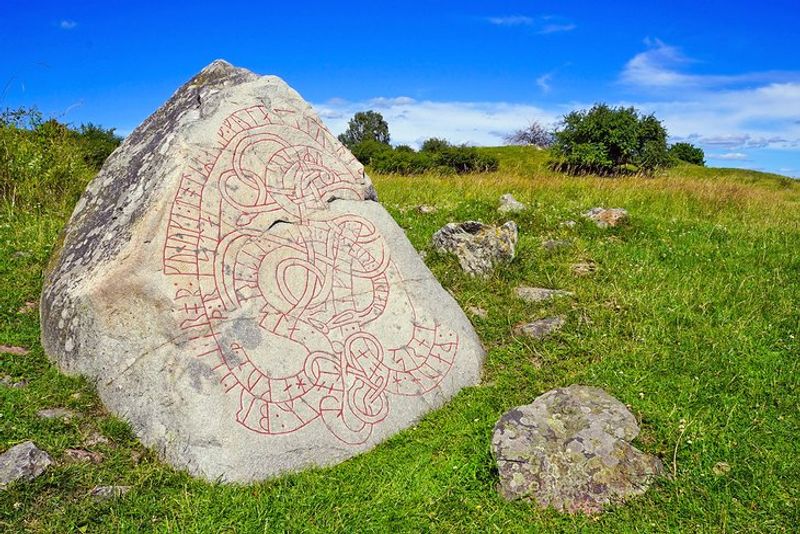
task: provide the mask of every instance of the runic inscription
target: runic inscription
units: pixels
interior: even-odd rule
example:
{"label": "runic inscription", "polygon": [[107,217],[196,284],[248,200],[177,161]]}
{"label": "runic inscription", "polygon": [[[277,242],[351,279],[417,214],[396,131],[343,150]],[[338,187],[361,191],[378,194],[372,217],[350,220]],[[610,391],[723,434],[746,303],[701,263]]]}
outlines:
{"label": "runic inscription", "polygon": [[211,360],[226,393],[239,396],[237,422],[255,432],[270,435],[288,434],[312,424],[324,425],[340,442],[362,444],[390,413],[392,396],[419,396],[435,388],[450,370],[459,346],[456,334],[441,325],[423,320],[416,311],[382,236],[371,222],[354,214],[332,213],[327,203],[334,198],[361,198],[363,177],[353,171],[352,157],[317,120],[296,112],[256,106],[236,111],[223,121],[218,132],[218,146],[183,174],[171,208],[163,254],[163,272],[173,280],[177,324],[195,357]]}

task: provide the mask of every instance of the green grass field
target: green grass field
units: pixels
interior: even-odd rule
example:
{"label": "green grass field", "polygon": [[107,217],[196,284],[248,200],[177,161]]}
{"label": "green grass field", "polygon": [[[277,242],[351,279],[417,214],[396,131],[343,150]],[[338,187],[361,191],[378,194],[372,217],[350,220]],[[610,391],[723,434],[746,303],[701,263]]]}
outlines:
{"label": "green grass field", "polygon": [[[572,178],[547,171],[544,153],[522,147],[482,149],[501,157],[500,172],[481,176],[373,176],[382,203],[402,226],[416,248],[427,251],[426,263],[465,309],[474,305],[489,311],[486,318],[471,317],[488,352],[481,386],[466,389],[446,406],[370,452],[331,468],[314,470],[250,486],[210,484],[171,469],[139,444],[125,423],[107,413],[87,381],[61,375],[42,353],[37,312],[19,309],[39,297],[42,269],[68,213],[63,210],[24,213],[7,207],[0,212],[0,344],[30,348],[28,356],[0,354],[0,372],[12,381],[29,380],[27,388],[0,387],[0,451],[30,438],[52,455],[57,464],[36,480],[0,490],[0,531],[90,532],[141,531],[211,532],[329,531],[357,532],[418,531],[469,532],[793,532],[800,523],[800,445],[800,182],[755,172],[682,166],[654,178]],[[545,390],[574,383],[597,385],[629,405],[642,424],[636,447],[661,457],[668,473],[645,494],[598,517],[566,516],[522,502],[506,502],[498,496],[490,440],[493,424],[506,409],[530,402]],[[474,219],[494,223],[508,219],[496,211],[499,196],[509,191],[532,208],[512,217],[521,228],[517,259],[487,280],[464,277],[454,259],[429,250],[430,235],[448,221]],[[511,336],[514,324],[559,313],[568,318],[565,328],[550,339],[536,342]],[[629,226],[603,231],[580,219],[580,213],[594,206],[623,207],[631,213]],[[537,306],[521,302],[512,291],[519,283],[575,291],[575,299],[559,299]],[[67,462],[65,448],[78,448],[96,432],[109,441],[89,448],[104,456],[99,464]],[[93,486],[114,484],[133,486],[131,492],[118,499],[98,503],[86,496]],[[80,415],[69,421],[39,419],[37,410],[65,406]],[[592,260],[598,267],[593,276],[577,277],[569,269],[572,263]],[[547,252],[539,243],[548,237],[572,241],[569,249]],[[424,216],[413,208],[420,204],[436,205],[439,211]],[[568,219],[579,221],[573,229],[558,225]]]}

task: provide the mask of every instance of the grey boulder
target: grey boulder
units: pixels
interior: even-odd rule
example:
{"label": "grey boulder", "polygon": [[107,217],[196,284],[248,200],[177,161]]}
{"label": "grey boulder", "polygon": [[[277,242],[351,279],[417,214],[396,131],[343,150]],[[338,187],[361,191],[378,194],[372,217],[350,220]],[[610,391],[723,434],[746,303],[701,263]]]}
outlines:
{"label": "grey boulder", "polygon": [[564,388],[554,389],[536,398],[533,403],[510,410],[501,417],[494,429],[492,447],[500,476],[499,491],[507,499],[530,498],[542,507],[551,507],[564,512],[594,514],[609,505],[643,493],[663,470],[662,462],[656,457],[637,450],[630,443],[640,432],[635,418],[623,404],[598,388],[576,385]]}
{"label": "grey boulder", "polygon": [[584,217],[592,221],[600,228],[617,227],[628,221],[628,213],[625,209],[619,208],[609,208],[595,207],[583,214]]}
{"label": "grey boulder", "polygon": [[498,211],[502,213],[510,213],[523,211],[527,209],[527,207],[524,203],[520,202],[514,198],[511,194],[507,193],[500,196],[500,205]]}
{"label": "grey boulder", "polygon": [[41,475],[53,462],[51,457],[44,451],[40,449],[31,441],[27,441],[12,447],[0,455],[0,490],[4,489],[9,484],[16,481],[26,481],[31,480]]}
{"label": "grey boulder", "polygon": [[520,286],[515,289],[515,291],[518,297],[523,300],[530,303],[536,303],[560,297],[574,296],[574,293],[568,291],[562,290],[523,286]]}
{"label": "grey boulder", "polygon": [[514,333],[517,335],[527,336],[536,339],[544,339],[562,328],[566,321],[563,316],[556,316],[547,318],[539,319],[529,323],[525,323],[518,325],[514,328]]}
{"label": "grey boulder", "polygon": [[42,340],[47,355],[65,372],[90,378],[107,408],[128,421],[139,438],[170,464],[211,480],[248,482],[312,466],[332,465],[374,447],[479,380],[483,351],[468,318],[425,266],[403,232],[376,199],[376,193],[362,166],[325,126],[309,105],[280,78],[255,74],[217,60],[194,77],[125,139],[81,197],[46,272],[41,304]]}
{"label": "grey boulder", "polygon": [[432,246],[441,252],[451,253],[456,256],[462,269],[468,274],[480,276],[489,275],[498,264],[511,262],[515,255],[515,249],[518,238],[518,231],[517,226],[513,221],[509,221],[499,227],[485,224],[477,221],[468,221],[460,223],[449,223],[436,232],[432,238]]}

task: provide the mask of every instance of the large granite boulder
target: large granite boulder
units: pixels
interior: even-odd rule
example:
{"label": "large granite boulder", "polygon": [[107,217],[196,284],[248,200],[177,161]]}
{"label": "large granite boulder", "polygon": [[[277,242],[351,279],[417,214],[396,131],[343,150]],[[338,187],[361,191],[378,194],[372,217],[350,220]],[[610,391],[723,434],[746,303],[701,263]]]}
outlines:
{"label": "large granite boulder", "polygon": [[507,499],[530,498],[542,507],[550,506],[569,513],[582,512],[589,514],[600,512],[605,506],[644,493],[656,476],[663,472],[662,462],[656,457],[639,451],[629,443],[640,433],[636,419],[623,404],[600,389],[581,385],[573,385],[566,388],[554,389],[536,398],[532,404],[515,408],[504,414],[495,426],[492,443],[500,477],[499,491]]}
{"label": "large granite boulder", "polygon": [[330,465],[366,450],[409,425],[479,379],[483,350],[466,316],[428,271],[398,225],[376,200],[376,194],[360,163],[340,144],[298,94],[276,76],[263,77],[218,60],[199,73],[126,138],[82,196],[49,265],[41,303],[42,341],[48,355],[64,371],[90,377],[107,407],[128,421],[144,444],[155,448],[169,463],[211,480],[251,481],[313,465]]}

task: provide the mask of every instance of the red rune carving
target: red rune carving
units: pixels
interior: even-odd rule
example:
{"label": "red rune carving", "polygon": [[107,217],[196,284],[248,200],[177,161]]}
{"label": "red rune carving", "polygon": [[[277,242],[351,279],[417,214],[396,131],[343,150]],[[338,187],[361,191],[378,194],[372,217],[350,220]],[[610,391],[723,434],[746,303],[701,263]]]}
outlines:
{"label": "red rune carving", "polygon": [[334,198],[362,199],[362,178],[351,170],[352,157],[318,121],[299,113],[256,106],[236,111],[223,121],[218,131],[218,153],[188,170],[181,178],[170,213],[163,255],[164,273],[173,279],[176,320],[197,358],[211,358],[225,391],[239,396],[238,422],[249,430],[268,435],[288,434],[311,424],[323,425],[343,443],[362,444],[389,414],[391,396],[419,396],[434,389],[451,369],[458,347],[458,336],[437,323],[427,323],[417,314],[379,231],[368,221],[354,214],[333,214],[326,206]]}

